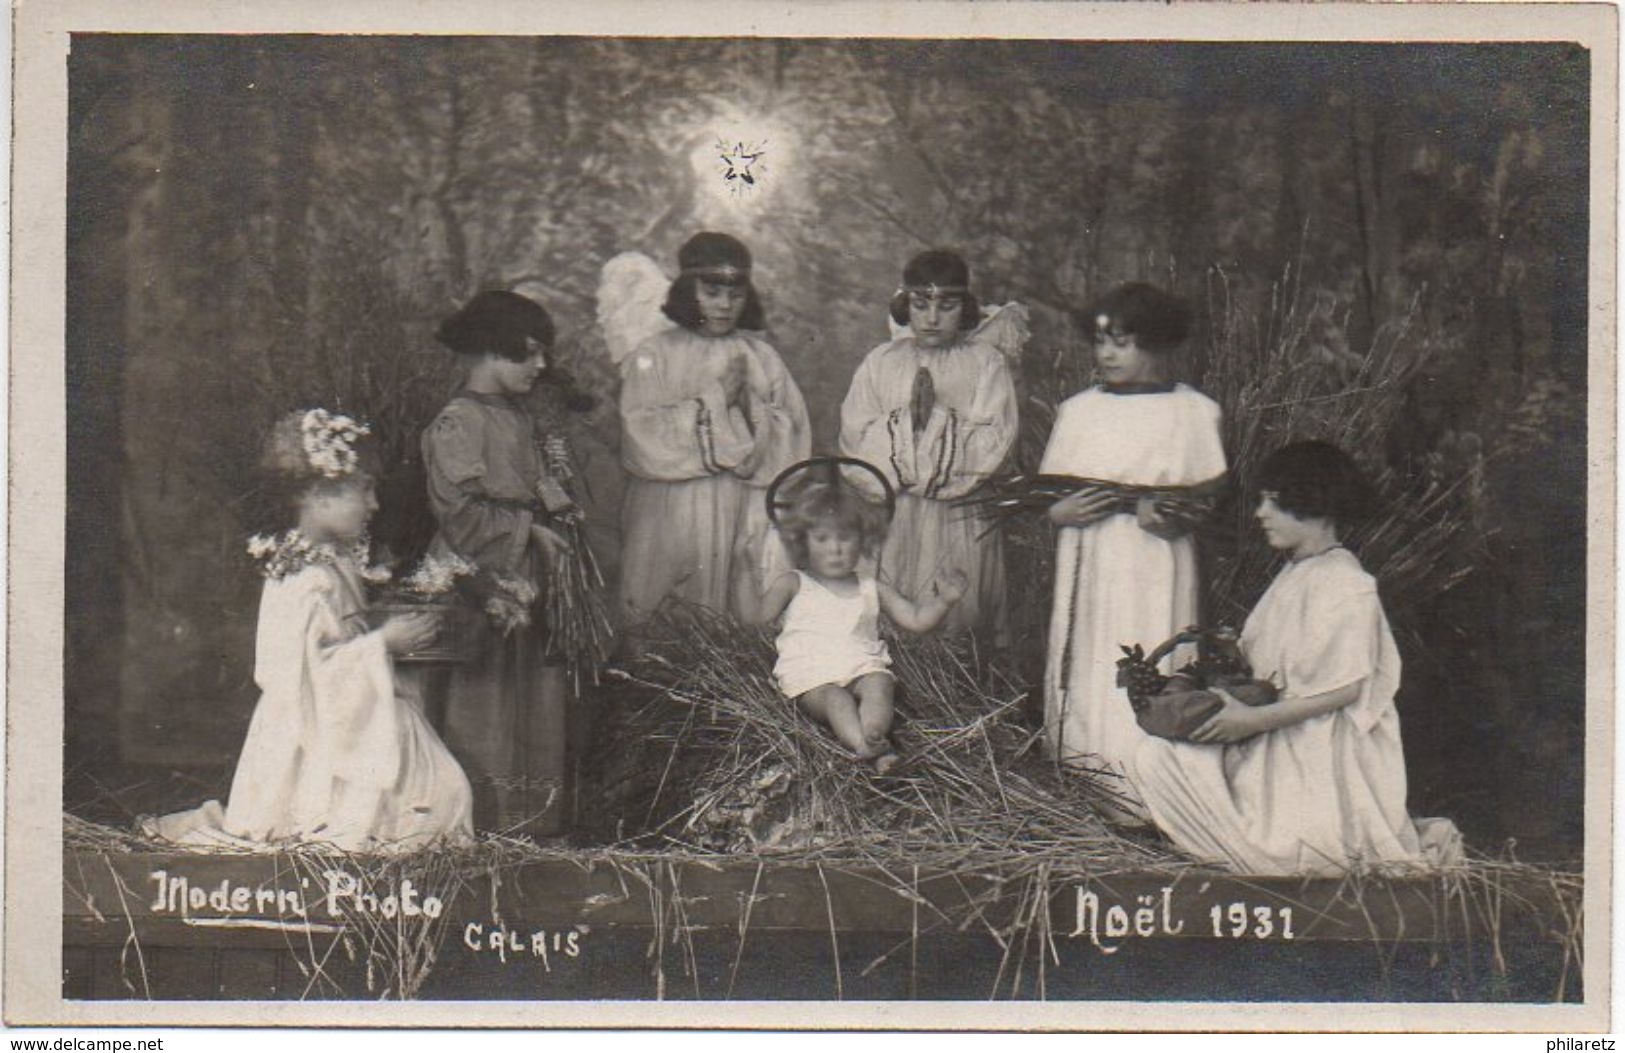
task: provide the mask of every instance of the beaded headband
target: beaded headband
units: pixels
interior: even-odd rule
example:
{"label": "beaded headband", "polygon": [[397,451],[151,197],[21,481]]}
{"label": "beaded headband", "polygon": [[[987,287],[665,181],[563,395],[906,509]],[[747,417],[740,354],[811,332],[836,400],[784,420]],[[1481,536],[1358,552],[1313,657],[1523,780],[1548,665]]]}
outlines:
{"label": "beaded headband", "polygon": [[684,276],[693,276],[706,280],[736,283],[749,280],[750,270],[731,263],[722,263],[682,269],[680,273]]}
{"label": "beaded headband", "polygon": [[1094,319],[1094,336],[1098,338],[1109,337],[1120,340],[1134,334],[1125,329],[1121,325],[1115,324],[1112,316],[1106,313],[1100,313]]}
{"label": "beaded headband", "polygon": [[934,298],[948,296],[963,296],[968,295],[970,291],[967,285],[939,285],[935,283],[917,285],[905,285],[899,288],[899,293],[914,294],[923,294]]}

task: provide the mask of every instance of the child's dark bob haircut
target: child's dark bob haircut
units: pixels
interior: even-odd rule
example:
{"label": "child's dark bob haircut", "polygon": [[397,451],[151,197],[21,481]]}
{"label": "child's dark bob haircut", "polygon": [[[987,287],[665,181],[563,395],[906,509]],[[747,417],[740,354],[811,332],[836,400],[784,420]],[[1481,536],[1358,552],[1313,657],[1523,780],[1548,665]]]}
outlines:
{"label": "child's dark bob haircut", "polygon": [[1134,336],[1138,348],[1159,354],[1175,351],[1188,337],[1192,323],[1192,310],[1185,301],[1148,283],[1134,282],[1117,286],[1083,311],[1077,313],[1073,318],[1087,339],[1094,343],[1107,335]]}
{"label": "child's dark bob haircut", "polygon": [[943,295],[957,295],[962,301],[960,328],[965,331],[976,329],[982,318],[979,302],[969,291],[969,268],[962,257],[949,250],[934,249],[923,252],[912,258],[904,269],[902,287],[894,295],[890,303],[891,318],[899,325],[908,325],[911,294],[933,290]]}
{"label": "child's dark bob haircut", "polygon": [[706,231],[694,235],[679,250],[678,259],[680,272],[669,288],[661,311],[679,326],[691,330],[699,330],[703,323],[697,296],[697,285],[703,281],[716,284],[741,285],[746,289],[746,303],[737,328],[759,331],[766,329],[765,312],[750,277],[752,262],[748,248],[738,239],[723,233]]}
{"label": "child's dark bob haircut", "polygon": [[1273,494],[1278,507],[1298,518],[1328,518],[1339,526],[1352,526],[1370,517],[1379,505],[1377,493],[1350,456],[1333,444],[1322,441],[1301,441],[1284,446],[1268,456],[1257,471],[1256,490]]}
{"label": "child's dark bob haircut", "polygon": [[[699,330],[703,322],[698,304],[697,287],[700,281],[709,280],[693,274],[685,274],[675,279],[669,288],[667,297],[661,309],[664,314],[681,327],[691,330]],[[765,312],[754,286],[746,279],[747,300],[737,328],[756,331],[766,330]]]}
{"label": "child's dark bob haircut", "polygon": [[814,527],[831,522],[839,529],[851,530],[859,536],[863,552],[870,557],[876,557],[889,525],[885,507],[867,499],[851,486],[821,482],[811,483],[793,498],[789,509],[779,517],[778,529],[796,568],[805,569],[809,561],[807,536]]}
{"label": "child's dark bob haircut", "polygon": [[494,354],[514,362],[524,362],[535,354],[531,341],[541,344],[544,350],[551,350],[555,339],[555,327],[550,315],[543,306],[517,293],[501,290],[489,290],[476,294],[465,306],[441,322],[435,335],[439,342],[458,355]]}

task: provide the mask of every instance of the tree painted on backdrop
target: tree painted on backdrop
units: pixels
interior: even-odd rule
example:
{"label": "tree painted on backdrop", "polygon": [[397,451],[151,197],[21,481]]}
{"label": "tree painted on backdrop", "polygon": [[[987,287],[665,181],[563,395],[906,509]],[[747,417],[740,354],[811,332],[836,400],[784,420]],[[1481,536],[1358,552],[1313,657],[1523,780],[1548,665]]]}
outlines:
{"label": "tree painted on backdrop", "polygon": [[[1148,277],[1209,306],[1187,371],[1223,399],[1271,397],[1253,379],[1268,362],[1287,362],[1294,392],[1323,400],[1292,414],[1230,415],[1232,449],[1258,449],[1290,427],[1336,425],[1341,401],[1376,370],[1403,407],[1364,415],[1361,455],[1384,470],[1448,477],[1480,452],[1495,456],[1573,436],[1585,312],[1556,298],[1586,270],[1569,214],[1584,184],[1583,55],[1467,48],[1450,62],[1372,63],[1372,51],[1334,51],[1002,42],[528,39],[163,38],[75,43],[76,84],[75,197],[102,210],[70,262],[101,283],[70,311],[122,339],[118,435],[75,424],[78,449],[122,449],[118,545],[74,581],[92,601],[117,579],[124,647],[76,677],[81,699],[123,696],[117,711],[149,754],[231,753],[249,709],[255,579],[239,548],[256,517],[252,470],[262,429],[288,406],[319,402],[374,420],[388,460],[377,533],[404,555],[426,534],[416,434],[454,387],[453,363],[431,341],[435,322],[479,287],[510,286],[544,301],[561,325],[560,359],[604,397],[614,389],[593,323],[598,267],[616,252],[638,248],[669,266],[679,242],[701,226],[731,230],[751,244],[776,343],[808,399],[820,448],[832,445],[839,402],[859,359],[886,336],[885,307],[904,259],[930,244],[962,249],[987,300],[1019,299],[1033,307],[1034,333],[1023,369],[1023,464],[1034,464],[1056,402],[1087,381],[1087,359],[1066,315],[1115,282]],[[574,426],[593,466],[595,534],[612,555],[616,506],[613,403]],[[717,194],[716,139],[736,128],[766,142],[765,177],[750,193]],[[70,366],[97,363],[101,339],[70,337]]]}

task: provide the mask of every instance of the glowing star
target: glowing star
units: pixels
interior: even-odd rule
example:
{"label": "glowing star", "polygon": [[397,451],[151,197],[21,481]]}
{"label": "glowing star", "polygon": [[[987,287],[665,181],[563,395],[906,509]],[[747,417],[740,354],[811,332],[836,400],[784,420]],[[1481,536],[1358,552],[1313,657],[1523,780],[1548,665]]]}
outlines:
{"label": "glowing star", "polygon": [[765,173],[765,165],[757,168],[765,154],[766,142],[749,144],[737,141],[731,145],[720,140],[718,144],[722,166],[722,180],[735,192],[756,187],[760,175]]}

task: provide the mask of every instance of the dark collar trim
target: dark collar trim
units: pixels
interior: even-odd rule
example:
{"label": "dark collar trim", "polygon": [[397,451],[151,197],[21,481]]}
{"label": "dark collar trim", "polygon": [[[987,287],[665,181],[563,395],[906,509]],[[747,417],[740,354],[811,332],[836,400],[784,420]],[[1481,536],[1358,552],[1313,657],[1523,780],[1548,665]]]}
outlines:
{"label": "dark collar trim", "polygon": [[1120,395],[1152,394],[1159,393],[1170,393],[1175,390],[1176,384],[1172,382],[1134,382],[1122,384],[1103,384],[1102,388],[1107,394]]}

